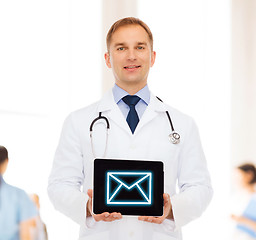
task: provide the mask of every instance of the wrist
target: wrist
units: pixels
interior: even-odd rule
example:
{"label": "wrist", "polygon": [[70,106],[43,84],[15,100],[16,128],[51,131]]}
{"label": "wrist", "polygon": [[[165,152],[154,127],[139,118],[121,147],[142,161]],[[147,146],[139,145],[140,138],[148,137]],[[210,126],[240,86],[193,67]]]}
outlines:
{"label": "wrist", "polygon": [[86,217],[88,217],[92,216],[92,215],[91,211],[92,212],[90,205],[91,206],[90,202],[91,200],[90,198],[87,202],[86,207]]}
{"label": "wrist", "polygon": [[166,217],[166,219],[174,220],[172,208],[172,206],[171,206],[169,211]]}

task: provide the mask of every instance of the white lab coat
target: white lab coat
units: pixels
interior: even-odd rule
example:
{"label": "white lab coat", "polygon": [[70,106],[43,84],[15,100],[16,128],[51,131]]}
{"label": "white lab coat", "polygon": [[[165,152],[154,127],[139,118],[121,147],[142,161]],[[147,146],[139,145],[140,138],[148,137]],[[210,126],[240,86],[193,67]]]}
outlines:
{"label": "white lab coat", "polygon": [[[114,100],[111,90],[100,101],[87,107],[70,114],[64,124],[58,147],[57,148],[48,187],[49,196],[56,209],[72,219],[80,225],[80,240],[88,239],[123,240],[129,239],[144,240],[160,240],[168,239],[173,240],[182,239],[180,228],[192,220],[200,216],[209,203],[212,197],[212,190],[208,171],[197,128],[194,122],[191,118],[161,102],[152,94],[148,106],[139,122],[133,135],[123,115]],[[92,187],[92,170],[94,158],[90,140],[89,128],[92,121],[98,116],[100,112],[109,119],[110,128],[107,147],[106,158],[119,159],[133,159],[160,160],[164,162],[164,192],[170,194],[174,217],[174,221],[166,220],[161,224],[156,224],[138,221],[136,217],[124,217],[120,220],[112,222],[95,222],[91,217],[86,219],[86,205],[88,198],[86,191]],[[96,157],[102,157],[106,144],[106,125],[103,121],[95,124],[93,131],[93,140]],[[165,112],[168,109],[176,131],[180,134],[181,140],[180,144],[171,144],[168,136],[172,130]],[[176,189],[177,182],[179,190],[177,194]]]}

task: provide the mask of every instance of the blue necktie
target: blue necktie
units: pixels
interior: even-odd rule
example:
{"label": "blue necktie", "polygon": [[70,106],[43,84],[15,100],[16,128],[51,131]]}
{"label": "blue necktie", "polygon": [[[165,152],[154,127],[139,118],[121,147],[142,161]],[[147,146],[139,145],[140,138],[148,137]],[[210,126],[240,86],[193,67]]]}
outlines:
{"label": "blue necktie", "polygon": [[135,106],[139,101],[140,99],[141,98],[135,95],[128,95],[122,98],[122,99],[130,108],[130,110],[127,116],[126,120],[129,125],[129,126],[131,130],[133,134],[139,121],[139,118],[135,108]]}

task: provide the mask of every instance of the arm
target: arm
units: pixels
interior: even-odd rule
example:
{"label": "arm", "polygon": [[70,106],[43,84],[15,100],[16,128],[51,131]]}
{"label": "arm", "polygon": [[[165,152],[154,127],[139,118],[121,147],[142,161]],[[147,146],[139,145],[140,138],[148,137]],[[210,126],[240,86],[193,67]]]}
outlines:
{"label": "arm", "polygon": [[121,214],[115,213],[111,214],[105,213],[98,215],[92,214],[92,190],[89,190],[89,195],[80,191],[84,181],[84,170],[82,152],[78,131],[72,115],[70,115],[65,121],[59,143],[55,156],[51,174],[49,178],[48,193],[51,200],[55,208],[73,220],[80,225],[86,226],[86,217],[92,216],[95,221],[112,221],[121,218]]}
{"label": "arm", "polygon": [[239,224],[245,225],[246,226],[254,231],[256,231],[256,222],[250,219],[243,216],[231,215],[231,218]]}
{"label": "arm", "polygon": [[21,222],[19,227],[20,229],[19,234],[20,232],[20,240],[32,240],[31,231],[30,231],[33,226],[35,225],[35,221],[34,219],[30,219],[30,220],[23,221]]}
{"label": "arm", "polygon": [[171,201],[176,229],[181,227],[200,216],[206,208],[212,198],[213,192],[211,185],[210,177],[208,171],[205,157],[203,152],[199,135],[198,130],[192,118],[187,124],[187,131],[185,135],[182,143],[178,167],[178,185],[180,190],[178,194],[171,196]]}
{"label": "arm", "polygon": [[56,210],[61,212],[73,220],[80,225],[85,225],[86,215],[86,203],[88,200],[88,196],[81,191],[82,186],[84,181],[83,160],[82,153],[78,131],[75,127],[74,120],[71,114],[65,121],[63,127],[58,146],[55,155],[52,170],[49,178],[48,189],[48,195]]}
{"label": "arm", "polygon": [[29,197],[23,190],[19,189],[18,192],[18,205],[17,209],[18,209],[17,215],[19,224],[19,231],[20,239],[23,240],[32,240],[31,231],[32,228],[35,227],[35,220],[37,216],[37,210],[35,205],[31,200]]}

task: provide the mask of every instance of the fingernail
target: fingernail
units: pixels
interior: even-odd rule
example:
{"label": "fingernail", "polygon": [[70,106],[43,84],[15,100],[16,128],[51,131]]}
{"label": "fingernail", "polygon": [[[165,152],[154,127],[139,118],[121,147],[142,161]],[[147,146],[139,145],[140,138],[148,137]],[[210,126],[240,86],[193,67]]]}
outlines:
{"label": "fingernail", "polygon": [[105,214],[105,217],[108,217],[109,215],[110,214]]}

